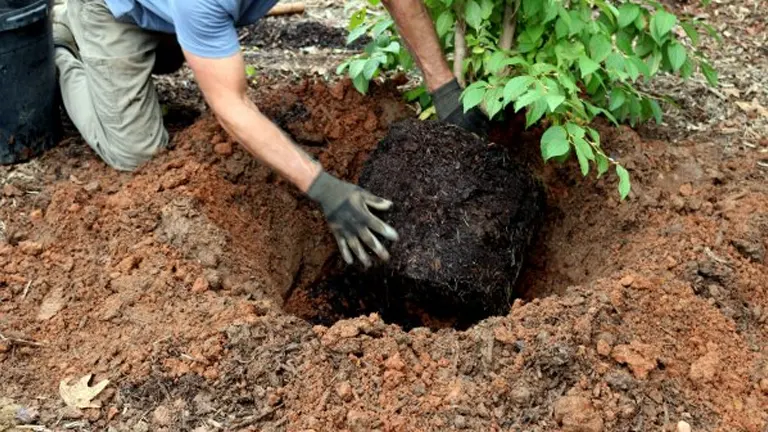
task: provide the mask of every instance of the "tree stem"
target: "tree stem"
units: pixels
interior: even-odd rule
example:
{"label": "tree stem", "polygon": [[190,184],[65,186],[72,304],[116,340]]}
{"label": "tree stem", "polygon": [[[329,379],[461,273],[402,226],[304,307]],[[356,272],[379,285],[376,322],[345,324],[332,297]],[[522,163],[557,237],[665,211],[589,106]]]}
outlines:
{"label": "tree stem", "polygon": [[517,21],[516,17],[520,4],[520,0],[507,0],[505,3],[502,32],[499,45],[502,50],[510,50],[512,47],[515,35]]}
{"label": "tree stem", "polygon": [[463,63],[466,56],[467,49],[466,38],[466,22],[458,15],[455,29],[454,52],[453,69],[453,73],[461,87],[464,87],[466,83],[463,70]]}

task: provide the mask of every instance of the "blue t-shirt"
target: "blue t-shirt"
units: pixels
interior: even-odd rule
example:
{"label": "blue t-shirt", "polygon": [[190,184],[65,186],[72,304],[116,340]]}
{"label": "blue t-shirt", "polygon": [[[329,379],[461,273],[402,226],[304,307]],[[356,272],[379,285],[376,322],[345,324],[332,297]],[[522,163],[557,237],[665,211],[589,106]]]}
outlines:
{"label": "blue t-shirt", "polygon": [[263,17],[279,0],[106,0],[107,5],[116,19],[134,23],[143,29],[171,33],[175,33],[182,48],[198,56],[208,58],[224,58],[235,54],[240,49],[236,27],[251,24]]}

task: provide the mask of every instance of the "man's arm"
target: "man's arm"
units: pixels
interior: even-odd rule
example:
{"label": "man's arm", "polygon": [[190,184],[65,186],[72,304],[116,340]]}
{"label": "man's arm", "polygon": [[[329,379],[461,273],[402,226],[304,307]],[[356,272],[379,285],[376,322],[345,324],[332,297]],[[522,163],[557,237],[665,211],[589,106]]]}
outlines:
{"label": "man's arm", "polygon": [[245,76],[245,65],[241,54],[221,59],[205,59],[185,51],[185,56],[207,101],[224,129],[235,138],[254,156],[274,169],[282,176],[290,181],[305,193],[323,168],[314,161],[291,141],[279,128],[266,118],[247,96],[247,82]]}
{"label": "man's arm", "polygon": [[440,43],[428,12],[422,0],[382,0],[382,4],[386,7],[397,27],[398,31],[423,74],[426,86],[431,95],[439,118],[449,123],[455,124],[480,135],[484,134],[487,127],[485,115],[476,107],[465,114],[459,99],[462,90],[452,73],[443,55]]}
{"label": "man's arm", "polygon": [[369,209],[388,210],[392,203],[369,193],[354,185],[342,181],[323,171],[322,167],[290,140],[278,127],[265,117],[247,96],[247,84],[243,57],[239,52],[229,57],[215,59],[201,57],[184,50],[185,56],[208,103],[224,129],[248,150],[251,154],[271,167],[321,205],[339,245],[343,257],[348,264],[353,261],[352,252],[366,266],[371,265],[371,260],[362,244],[366,245],[385,261],[390,255],[373,233],[377,233],[390,240],[397,240],[397,235],[394,229],[373,215]]}

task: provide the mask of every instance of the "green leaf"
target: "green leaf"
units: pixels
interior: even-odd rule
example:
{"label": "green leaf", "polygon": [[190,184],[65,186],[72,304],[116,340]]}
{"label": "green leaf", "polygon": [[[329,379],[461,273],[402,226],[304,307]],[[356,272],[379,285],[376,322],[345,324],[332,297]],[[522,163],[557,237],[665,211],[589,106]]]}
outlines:
{"label": "green leaf", "polygon": [[545,97],[545,100],[548,106],[550,111],[553,112],[566,100],[565,96],[557,94],[550,94]]}
{"label": "green leaf", "polygon": [[632,56],[628,58],[628,63],[631,63],[642,75],[647,77],[650,76],[650,71],[648,67],[644,61],[637,57]]}
{"label": "green leaf", "polygon": [[646,63],[649,71],[649,75],[647,76],[652,76],[656,74],[659,70],[662,60],[662,56],[661,52],[655,49],[651,55],[646,59]]}
{"label": "green leaf", "polygon": [[362,94],[366,94],[369,86],[369,80],[365,78],[363,74],[357,74],[353,79],[353,84],[356,89]]}
{"label": "green leaf", "polygon": [[581,77],[583,78],[599,69],[600,65],[593,60],[583,55],[579,57],[579,66],[581,73]]}
{"label": "green leaf", "polygon": [[543,9],[543,0],[523,0],[522,3],[523,11],[526,17],[531,17],[539,12]]}
{"label": "green leaf", "polygon": [[406,100],[410,102],[415,101],[415,100],[420,98],[421,96],[422,95],[426,93],[426,90],[424,86],[420,86],[413,89],[406,91],[403,96]]}
{"label": "green leaf", "polygon": [[493,118],[497,113],[501,111],[504,106],[501,100],[503,88],[495,88],[490,90],[485,93],[484,98],[486,109],[488,113],[489,118]]}
{"label": "green leaf", "polygon": [[626,95],[624,91],[618,88],[613,88],[610,95],[610,104],[608,110],[614,111],[625,103],[626,99]]}
{"label": "green leaf", "polygon": [[586,131],[580,126],[572,122],[568,122],[566,125],[566,130],[568,134],[572,137],[584,138]]}
{"label": "green leaf", "polygon": [[452,12],[449,10],[445,10],[438,18],[435,25],[436,31],[440,38],[444,37],[453,27],[454,23],[454,18]]}
{"label": "green leaf", "polygon": [[595,34],[590,40],[589,46],[590,56],[594,61],[599,63],[606,59],[611,52],[613,47],[611,42],[605,35],[599,34]]}
{"label": "green leaf", "polygon": [[711,66],[707,63],[702,61],[700,64],[701,70],[704,75],[711,86],[718,86],[718,74],[716,70]]}
{"label": "green leaf", "polygon": [[503,100],[505,105],[512,101],[517,100],[521,95],[527,91],[530,86],[535,80],[529,76],[518,76],[508,81],[503,90]]}
{"label": "green leaf", "polygon": [[659,104],[656,100],[651,99],[647,100],[652,112],[652,114],[656,122],[659,126],[662,122],[662,118],[663,116],[661,108]]}
{"label": "green leaf", "polygon": [[637,18],[640,12],[640,8],[636,4],[630,3],[624,3],[618,8],[619,12],[618,25],[621,29],[622,28],[626,27],[634,22]]}
{"label": "green leaf", "polygon": [[[381,57],[372,57],[366,61],[364,65],[363,72],[363,76],[368,80],[372,79],[378,70],[381,63],[382,59]],[[386,57],[383,58],[386,59]]]}
{"label": "green leaf", "polygon": [[521,109],[535,102],[543,97],[542,91],[538,87],[530,90],[517,99],[514,105],[515,112],[517,112]]}
{"label": "green leaf", "polygon": [[247,65],[245,68],[246,76],[249,78],[253,78],[256,74],[256,67],[252,65]]}
{"label": "green leaf", "polygon": [[488,72],[492,74],[496,74],[502,70],[505,66],[504,62],[507,58],[507,55],[502,51],[496,51],[489,57],[487,61],[485,66]]}
{"label": "green leaf", "polygon": [[400,51],[401,47],[400,43],[396,41],[393,41],[390,43],[385,47],[381,48],[381,50],[385,52],[389,52],[394,54],[398,54]]}
{"label": "green leaf", "polygon": [[358,60],[353,60],[350,64],[349,70],[349,74],[353,79],[358,76],[362,73],[364,68],[367,61],[366,59],[356,59]]}
{"label": "green leaf", "polygon": [[482,13],[482,16],[483,20],[487,20],[491,15],[493,12],[494,5],[492,0],[480,0],[480,5]]}
{"label": "green leaf", "polygon": [[633,52],[633,42],[634,36],[625,31],[620,31],[616,33],[616,44],[622,52],[630,56]]}
{"label": "green leaf", "polygon": [[687,35],[691,40],[694,46],[699,44],[700,36],[698,32],[692,24],[686,21],[681,21],[681,26],[684,30]]}
{"label": "green leaf", "polygon": [[625,61],[623,55],[616,53],[611,53],[605,62],[606,68],[609,74],[613,78],[617,76],[621,79],[626,78],[625,67]]}
{"label": "green leaf", "polygon": [[587,148],[591,153],[591,149],[583,138],[574,137],[573,139],[574,147],[576,151],[577,159],[583,176],[587,176],[589,172],[589,162],[586,153]]}
{"label": "green leaf", "polygon": [[347,44],[348,45],[358,39],[366,33],[369,27],[370,26],[364,25],[360,25],[353,30],[348,34],[346,42]]}
{"label": "green leaf", "polygon": [[632,57],[629,57],[625,63],[624,65],[627,73],[632,81],[634,82],[639,78],[640,72],[638,66],[632,61]]}
{"label": "green leaf", "polygon": [[608,171],[609,165],[609,161],[605,155],[601,153],[596,153],[597,178],[599,178]]}
{"label": "green leaf", "polygon": [[528,108],[526,112],[526,128],[534,124],[545,114],[547,107],[547,103],[542,99],[538,99],[530,106]]}
{"label": "green leaf", "polygon": [[663,10],[658,10],[651,19],[651,26],[650,28],[652,36],[658,45],[662,45],[664,38],[676,24],[677,20],[676,16]]}
{"label": "green leaf", "polygon": [[681,44],[674,42],[669,44],[667,48],[667,54],[671,65],[674,72],[677,72],[682,66],[685,62],[687,58],[687,53],[685,48]]}
{"label": "green leaf", "polygon": [[474,0],[468,0],[465,7],[465,13],[464,17],[467,24],[471,26],[472,28],[479,29],[481,26],[483,18],[483,14],[482,9],[478,3]]}
{"label": "green leaf", "polygon": [[341,74],[348,68],[352,60],[353,59],[348,59],[345,61],[337,67],[336,72],[336,74],[340,75]]}
{"label": "green leaf", "polygon": [[620,165],[616,165],[616,173],[619,178],[619,183],[618,188],[621,199],[622,200],[626,199],[630,192],[631,188],[629,176],[628,172],[625,168]]}
{"label": "green leaf", "polygon": [[[484,96],[487,90],[486,86],[487,84],[483,82],[477,82],[470,86],[463,92],[461,96],[465,113],[482,102]],[[478,83],[482,83],[482,85],[477,85]]]}
{"label": "green leaf", "polygon": [[561,126],[555,125],[557,126],[552,126],[545,131],[541,138],[541,153],[544,160],[547,161],[554,157],[562,156],[568,153],[569,149],[569,143],[567,139],[566,129]]}
{"label": "green leaf", "polygon": [[680,70],[680,74],[683,79],[687,79],[691,77],[693,73],[693,64],[691,61],[690,57],[686,59]]}
{"label": "green leaf", "polygon": [[393,24],[393,20],[390,18],[386,18],[376,23],[371,30],[371,36],[375,39],[379,38],[384,31],[390,28]]}
{"label": "green leaf", "polygon": [[555,34],[558,39],[562,39],[569,35],[569,21],[564,20],[562,16],[556,21],[555,28]]}
{"label": "green leaf", "polygon": [[367,15],[367,10],[364,6],[363,8],[359,10],[352,14],[350,18],[348,29],[350,31],[354,30],[360,26],[364,22]]}

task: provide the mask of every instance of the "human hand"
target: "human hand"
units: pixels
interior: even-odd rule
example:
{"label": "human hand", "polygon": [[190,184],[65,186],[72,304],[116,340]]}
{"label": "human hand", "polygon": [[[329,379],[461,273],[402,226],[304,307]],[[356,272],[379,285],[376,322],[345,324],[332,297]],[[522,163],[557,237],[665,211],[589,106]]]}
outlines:
{"label": "human hand", "polygon": [[474,107],[465,113],[460,98],[460,96],[463,90],[455,79],[440,87],[432,93],[432,99],[439,119],[455,125],[481,136],[485,136],[487,132],[488,122],[487,118],[479,108]]}
{"label": "human hand", "polygon": [[333,233],[336,239],[344,261],[351,265],[354,261],[353,253],[366,268],[372,266],[371,258],[364,248],[363,244],[367,245],[381,260],[386,261],[391,257],[374,233],[377,233],[386,239],[394,241],[398,239],[398,235],[394,229],[372,214],[368,207],[378,210],[389,210],[392,206],[392,202],[376,196],[353,184],[345,182],[323,171],[317,176],[306,194],[321,205]]}

